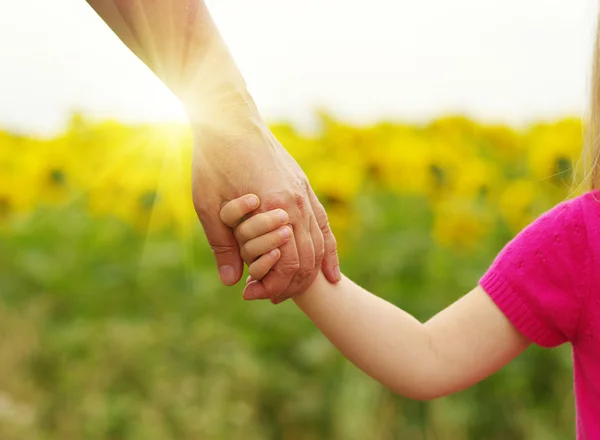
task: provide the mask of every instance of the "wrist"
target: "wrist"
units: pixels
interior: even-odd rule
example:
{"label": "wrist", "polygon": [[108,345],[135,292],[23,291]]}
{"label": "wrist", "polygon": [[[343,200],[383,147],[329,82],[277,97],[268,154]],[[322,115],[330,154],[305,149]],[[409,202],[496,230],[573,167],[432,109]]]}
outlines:
{"label": "wrist", "polygon": [[292,297],[293,301],[301,308],[308,303],[310,303],[314,297],[322,296],[327,294],[327,288],[326,286],[330,284],[325,277],[321,270],[318,275],[312,284],[303,292]]}
{"label": "wrist", "polygon": [[252,160],[252,153],[259,154],[256,159],[264,160],[266,154],[274,156],[280,153],[280,146],[277,142],[260,116],[251,114],[243,115],[232,113],[220,117],[216,115],[212,120],[206,119],[190,120],[194,141],[195,154],[201,157],[214,157],[223,160],[239,159]]}
{"label": "wrist", "polygon": [[220,123],[227,119],[249,117],[258,115],[258,111],[253,99],[247,89],[245,84],[242,79],[236,80],[229,80],[223,78],[216,82],[207,81],[200,87],[196,87],[181,91],[176,94],[182,102],[187,115],[190,121],[197,124],[211,124]]}

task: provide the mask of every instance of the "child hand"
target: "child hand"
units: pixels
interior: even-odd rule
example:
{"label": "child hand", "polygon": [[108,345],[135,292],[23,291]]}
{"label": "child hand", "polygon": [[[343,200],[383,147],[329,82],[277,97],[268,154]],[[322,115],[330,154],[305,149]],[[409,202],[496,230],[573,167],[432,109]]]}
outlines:
{"label": "child hand", "polygon": [[221,209],[220,216],[222,222],[233,229],[235,237],[239,245],[241,256],[248,266],[250,276],[246,282],[263,279],[282,255],[278,248],[287,242],[292,238],[292,227],[288,225],[289,217],[285,210],[279,209],[257,214],[246,219],[247,215],[259,208],[256,203],[257,195],[249,194],[227,202]]}

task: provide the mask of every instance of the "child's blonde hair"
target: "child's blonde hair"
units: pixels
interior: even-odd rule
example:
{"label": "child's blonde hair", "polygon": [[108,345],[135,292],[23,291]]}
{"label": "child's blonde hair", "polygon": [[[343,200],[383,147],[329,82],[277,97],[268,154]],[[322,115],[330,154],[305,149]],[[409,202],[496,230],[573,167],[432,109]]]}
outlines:
{"label": "child's blonde hair", "polygon": [[584,142],[580,158],[576,166],[576,171],[573,175],[572,189],[572,193],[577,193],[583,189],[583,191],[595,190],[599,188],[600,166],[600,13],[599,15],[594,47],[592,69],[590,81],[590,85],[591,93],[589,105],[589,112],[585,126],[586,126]]}

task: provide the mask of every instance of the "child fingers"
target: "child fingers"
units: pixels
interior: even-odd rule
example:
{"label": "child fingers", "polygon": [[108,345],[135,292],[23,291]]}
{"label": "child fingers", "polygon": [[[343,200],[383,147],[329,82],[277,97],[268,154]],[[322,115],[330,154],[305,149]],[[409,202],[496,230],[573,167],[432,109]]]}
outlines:
{"label": "child fingers", "polygon": [[252,280],[261,280],[269,271],[279,259],[281,255],[281,251],[277,248],[268,252],[249,265],[248,271]]}
{"label": "child fingers", "polygon": [[250,265],[262,255],[267,253],[272,250],[278,248],[287,242],[292,238],[292,231],[291,227],[286,225],[276,230],[250,240],[241,246],[240,253],[246,264]]}
{"label": "child fingers", "polygon": [[266,234],[288,223],[289,219],[287,212],[281,209],[277,209],[255,215],[241,223],[237,228],[235,228],[234,234],[238,243],[242,245],[251,240]]}
{"label": "child fingers", "polygon": [[260,204],[259,198],[253,194],[248,194],[232,200],[223,205],[220,212],[220,218],[223,223],[232,228],[236,227],[243,218],[246,215],[258,208]]}

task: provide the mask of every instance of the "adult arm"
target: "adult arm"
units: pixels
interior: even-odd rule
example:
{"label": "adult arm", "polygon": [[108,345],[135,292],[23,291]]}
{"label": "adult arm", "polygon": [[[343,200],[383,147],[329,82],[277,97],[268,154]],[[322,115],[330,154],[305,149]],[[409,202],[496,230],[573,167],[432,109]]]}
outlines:
{"label": "adult arm", "polygon": [[339,266],[335,239],[328,225],[327,216],[302,170],[267,128],[247,90],[245,83],[202,0],[88,0],[89,4],[119,37],[175,94],[185,105],[194,131],[195,141],[192,170],[192,196],[194,205],[216,259],[222,281],[228,285],[238,283],[244,267],[232,230],[220,222],[219,211],[222,203],[250,192],[258,194],[262,202],[258,212],[281,208],[288,212],[295,237],[281,248],[281,257],[273,269],[261,282],[253,285],[253,298],[287,298],[303,291],[313,282],[321,268],[330,283],[339,280]]}

